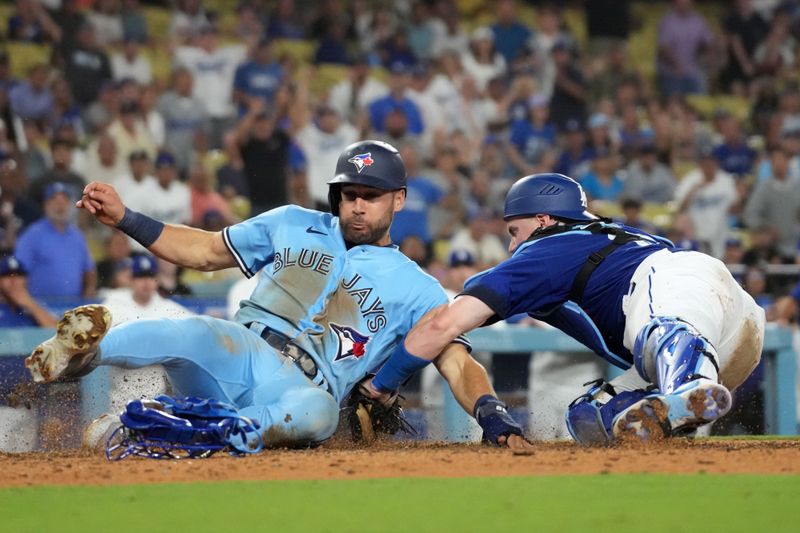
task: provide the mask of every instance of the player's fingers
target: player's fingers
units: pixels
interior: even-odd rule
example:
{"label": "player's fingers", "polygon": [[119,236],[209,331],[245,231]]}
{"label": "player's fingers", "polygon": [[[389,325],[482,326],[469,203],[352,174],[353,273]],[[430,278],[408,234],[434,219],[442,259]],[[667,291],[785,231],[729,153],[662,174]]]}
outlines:
{"label": "player's fingers", "polygon": [[94,211],[92,212],[94,212],[102,210],[102,204],[92,199],[87,199],[87,203],[91,206]]}
{"label": "player's fingers", "polygon": [[84,195],[88,195],[90,191],[97,189],[102,187],[102,183],[94,181],[92,181],[84,187],[83,194]]}
{"label": "player's fingers", "polygon": [[92,182],[84,188],[84,195],[93,198],[108,200],[114,197],[114,189],[107,184],[98,182]]}
{"label": "player's fingers", "polygon": [[84,196],[76,202],[76,207],[85,209],[91,214],[95,214],[96,210],[94,206],[90,205],[88,198]]}
{"label": "player's fingers", "polygon": [[503,446],[504,445],[510,449],[515,450],[534,450],[534,445],[521,436],[513,434],[507,437],[501,436],[498,440],[499,443],[502,438],[504,442],[499,445]]}

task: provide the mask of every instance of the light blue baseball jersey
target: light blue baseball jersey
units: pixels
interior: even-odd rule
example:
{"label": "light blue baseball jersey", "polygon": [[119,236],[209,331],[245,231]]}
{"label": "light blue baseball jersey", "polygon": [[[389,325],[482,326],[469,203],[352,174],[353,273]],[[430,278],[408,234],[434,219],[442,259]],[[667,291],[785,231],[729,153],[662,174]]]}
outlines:
{"label": "light blue baseball jersey", "polygon": [[311,355],[324,375],[337,402],[368,372],[375,371],[388,359],[397,343],[428,310],[448,302],[445,292],[434,278],[425,273],[394,246],[357,245],[347,249],[337,216],[294,206],[283,206],[223,230],[224,240],[245,275],[251,277],[262,270],[257,287],[249,299],[243,300],[235,320],[243,324],[258,322],[285,335]]}

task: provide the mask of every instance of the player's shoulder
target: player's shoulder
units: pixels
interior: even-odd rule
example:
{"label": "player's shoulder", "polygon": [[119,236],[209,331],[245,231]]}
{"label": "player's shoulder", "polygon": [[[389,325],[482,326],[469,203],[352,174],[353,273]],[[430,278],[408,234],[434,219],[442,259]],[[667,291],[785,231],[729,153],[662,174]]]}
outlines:
{"label": "player's shoulder", "polygon": [[[390,252],[385,255],[388,259],[382,267],[386,273],[399,281],[398,285],[402,285],[403,290],[412,290],[416,289],[424,291],[429,289],[433,286],[441,287],[439,281],[433,276],[420,267],[417,263],[406,256],[396,246],[386,250]],[[405,281],[409,281],[413,279],[413,283],[406,285]]]}
{"label": "player's shoulder", "polygon": [[302,207],[294,204],[290,204],[276,209],[280,210],[284,223],[294,226],[304,226],[326,228],[330,228],[333,224],[334,218],[332,214]]}

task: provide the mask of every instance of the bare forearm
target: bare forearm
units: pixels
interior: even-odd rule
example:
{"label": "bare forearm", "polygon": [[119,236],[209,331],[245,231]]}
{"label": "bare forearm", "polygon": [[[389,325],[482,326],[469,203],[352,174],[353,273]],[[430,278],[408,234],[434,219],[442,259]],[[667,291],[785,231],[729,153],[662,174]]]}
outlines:
{"label": "bare forearm", "polygon": [[408,352],[423,359],[433,360],[462,332],[455,323],[444,320],[448,307],[442,306],[426,314],[408,334],[405,340],[405,347]]}
{"label": "bare forearm", "polygon": [[458,402],[466,412],[472,415],[475,404],[480,397],[487,394],[496,396],[485,369],[467,353],[464,345],[452,344],[445,352],[438,357],[435,363],[438,370],[448,383],[453,394]]}
{"label": "bare forearm", "polygon": [[221,233],[213,233],[201,229],[178,225],[167,224],[158,239],[148,249],[157,256],[170,262],[185,267],[203,271],[212,271],[235,266],[235,260],[225,245]]}

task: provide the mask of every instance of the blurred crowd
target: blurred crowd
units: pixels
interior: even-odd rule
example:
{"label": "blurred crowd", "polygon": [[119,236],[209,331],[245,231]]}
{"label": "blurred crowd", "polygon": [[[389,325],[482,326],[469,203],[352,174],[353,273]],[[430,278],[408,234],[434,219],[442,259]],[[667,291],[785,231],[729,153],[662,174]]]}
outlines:
{"label": "blurred crowd", "polygon": [[[1,270],[0,279],[24,276],[27,293],[42,300],[97,297],[97,291],[131,285],[131,255],[145,251],[124,236],[99,226],[73,205],[85,184],[96,179],[115,185],[128,207],[164,221],[215,230],[286,203],[327,210],[327,186],[340,151],[359,138],[380,138],[399,148],[408,168],[408,200],[392,226],[392,237],[402,251],[455,291],[453,272],[467,263],[476,272],[507,257],[502,208],[505,191],[517,177],[536,172],[558,171],[581,181],[594,212],[667,237],[684,247],[703,251],[727,261],[775,320],[788,322],[794,319],[800,222],[800,79],[796,54],[800,30],[800,1],[740,0],[725,2],[594,0],[581,2],[446,0],[277,0],[141,2],[137,0],[14,0],[0,42],[0,248],[19,268]],[[163,295],[184,294],[208,276],[160,264],[156,279]],[[21,47],[47,51],[46,60],[15,69]],[[21,307],[19,292],[0,284],[7,305]]]}

